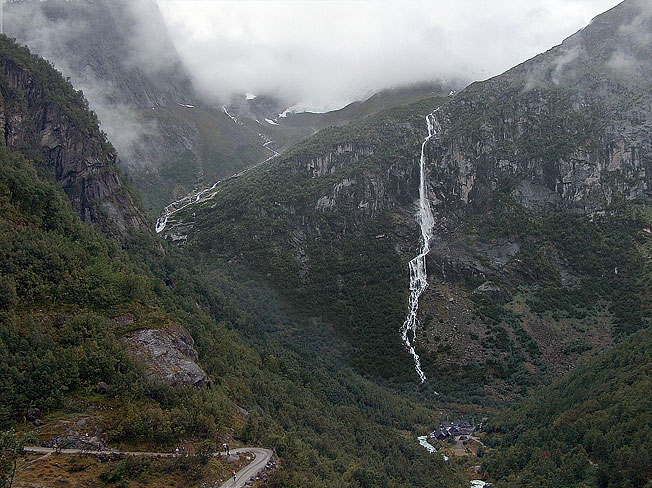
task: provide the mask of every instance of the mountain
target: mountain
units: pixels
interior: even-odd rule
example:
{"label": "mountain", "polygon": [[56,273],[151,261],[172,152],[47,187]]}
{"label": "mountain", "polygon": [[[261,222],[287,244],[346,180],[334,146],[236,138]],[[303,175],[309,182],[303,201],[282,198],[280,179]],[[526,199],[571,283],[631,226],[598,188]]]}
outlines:
{"label": "mountain", "polygon": [[[165,234],[186,243],[186,248],[203,260],[220,257],[251,266],[277,285],[284,295],[304,313],[327,317],[341,334],[348,337],[354,351],[352,360],[363,371],[390,375],[402,372],[407,375],[411,369],[405,360],[399,336],[387,334],[387,327],[398,330],[406,306],[405,295],[408,285],[402,264],[400,246],[407,246],[417,231],[412,215],[412,189],[418,186],[418,169],[414,163],[418,158],[424,118],[431,106],[443,102],[446,97],[431,97],[415,104],[393,109],[341,127],[331,127],[300,143],[277,158],[217,187],[216,195],[202,203],[188,206],[169,219]],[[397,229],[399,236],[394,230],[388,238],[387,229]]]}
{"label": "mountain", "polygon": [[[298,316],[284,299],[245,269],[227,261],[200,262],[140,230],[140,211],[122,181],[111,144],[105,140],[85,99],[46,61],[0,35],[0,87],[3,136],[0,140],[0,481],[30,488],[66,483],[87,487],[128,485],[201,487],[229,477],[232,463],[206,455],[222,444],[272,446],[281,469],[265,473],[270,486],[441,486],[463,486],[465,477],[422,449],[415,438],[441,419],[443,411],[425,406],[415,397],[404,396],[355,374],[340,356],[346,346],[323,324]],[[60,455],[36,456],[22,453],[20,447],[25,441],[49,446],[170,452],[182,444],[189,454],[171,459],[97,458]]]}
{"label": "mountain", "polygon": [[0,65],[3,75],[0,95],[0,132],[3,146],[38,162],[40,169],[57,182],[71,200],[73,207],[83,221],[95,224],[112,235],[125,238],[136,231],[147,229],[147,222],[143,214],[134,202],[132,194],[124,184],[115,165],[117,154],[98,127],[94,114],[88,112],[88,102],[46,62],[2,37],[0,41]]}
{"label": "mountain", "polygon": [[[600,16],[561,45],[493,79],[474,84],[452,97],[446,91],[353,106],[345,117],[286,150],[282,155],[231,177],[168,218],[162,242],[149,233],[134,190],[124,182],[113,147],[101,131],[88,101],[47,62],[0,35],[0,430],[0,479],[31,488],[68,483],[84,486],[205,486],[226,478],[233,465],[207,455],[222,443],[274,447],[279,466],[266,479],[267,486],[366,487],[462,487],[481,470],[499,486],[643,486],[650,483],[649,391],[652,247],[652,209],[649,202],[651,45],[649,3],[629,0]],[[444,458],[423,448],[417,438],[446,420],[486,416],[479,457]],[[15,446],[30,438],[41,444],[170,452],[182,444],[190,455],[152,460],[23,455]],[[418,329],[413,341],[427,380],[419,387],[414,359],[403,343],[400,332],[419,273],[414,263],[427,265],[427,287],[418,302]],[[110,3],[98,1],[30,5],[39,8],[106,8]],[[221,112],[230,126],[243,128],[227,111]],[[418,239],[433,232],[428,247]],[[14,481],[11,467],[21,466]],[[624,65],[635,72],[623,77]]]}
{"label": "mountain", "polygon": [[219,108],[214,108],[195,93],[190,78],[167,33],[167,28],[155,2],[121,0],[81,1],[50,0],[9,2],[4,6],[6,33],[54,64],[89,100],[90,108],[98,114],[101,126],[117,149],[120,164],[142,193],[145,211],[152,214],[158,213],[166,204],[200,186],[230,175],[243,168],[261,161],[271,154],[258,134],[235,123]]}
{"label": "mountain", "polygon": [[426,258],[429,287],[421,298],[416,348],[432,389],[460,399],[505,400],[528,394],[531,389],[573,369],[578,361],[604,350],[649,323],[652,309],[649,298],[650,160],[650,60],[649,7],[645,2],[627,1],[597,18],[562,44],[489,81],[475,83],[453,97],[433,97],[382,112],[346,126],[322,130],[275,160],[221,186],[214,197],[178,212],[166,233],[180,237],[189,252],[203,260],[217,256],[250,266],[275,285],[302,311],[330,323],[353,348],[348,361],[363,373],[403,382],[416,375],[398,332],[407,312],[408,262],[418,254],[420,233],[414,216],[419,190],[419,149],[426,135],[426,114],[434,133],[424,146],[424,167],[430,209],[434,216],[434,235]]}
{"label": "mountain", "polygon": [[354,101],[339,109],[321,113],[302,111],[295,111],[291,108],[294,104],[269,95],[248,95],[235,98],[228,104],[228,111],[253,130],[263,130],[275,143],[275,147],[280,151],[284,150],[320,130],[332,126],[342,126],[390,108],[416,102],[422,99],[438,95],[452,93],[465,85],[462,80],[457,81],[422,83],[385,89],[361,101]]}

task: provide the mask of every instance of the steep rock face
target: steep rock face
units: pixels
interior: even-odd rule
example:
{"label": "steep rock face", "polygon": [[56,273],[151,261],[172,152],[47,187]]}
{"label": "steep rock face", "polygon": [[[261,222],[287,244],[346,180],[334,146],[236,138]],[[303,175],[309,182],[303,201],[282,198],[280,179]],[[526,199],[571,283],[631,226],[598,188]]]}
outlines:
{"label": "steep rock face", "polygon": [[144,362],[147,376],[166,382],[174,386],[190,386],[203,387],[210,384],[210,380],[207,375],[197,363],[198,355],[194,347],[194,340],[185,328],[178,324],[174,324],[166,329],[149,329],[139,331],[124,338],[123,341],[135,356]]}
{"label": "steep rock face", "polygon": [[649,195],[652,183],[652,100],[649,89],[649,80],[652,76],[652,39],[644,33],[652,29],[652,13],[649,2],[630,0],[595,18],[590,25],[551,50],[493,79],[472,85],[441,110],[438,117],[443,129],[442,138],[433,141],[429,148],[430,183],[436,206],[478,212],[490,207],[497,193],[509,193],[528,209],[560,204],[579,213],[591,213],[605,209],[617,199],[639,200]]}
{"label": "steep rock face", "polygon": [[[415,214],[419,183],[419,148],[425,136],[424,116],[439,107],[434,116],[442,127],[425,147],[428,196],[435,219],[435,231],[427,261],[429,287],[420,300],[417,348],[425,372],[438,392],[508,399],[573,368],[577,362],[649,323],[651,312],[644,270],[650,264],[648,244],[652,104],[649,87],[652,71],[650,38],[631,35],[633,26],[649,26],[647,3],[628,1],[609,12],[563,44],[491,80],[473,85],[451,98],[432,99],[375,115],[361,122],[322,131],[279,158],[222,187],[212,200],[186,209],[169,230],[171,237],[181,233],[188,248],[203,257],[222,256],[251,266],[282,288],[300,306],[334,324],[356,349],[351,362],[368,374],[414,379],[410,361],[396,333],[406,314],[408,261],[417,254],[419,234]],[[622,59],[636,59],[636,76],[629,77],[614,69]]]}
{"label": "steep rock face", "polygon": [[[143,108],[175,104],[180,101],[189,104],[194,103],[195,95],[190,78],[167,34],[166,26],[155,2],[133,2],[126,0],[76,1],[49,0],[45,2],[24,1],[9,3],[5,8],[6,33],[53,63],[78,86],[88,88],[89,99],[108,105],[126,105]],[[105,88],[103,93],[98,92],[101,85]]]}
{"label": "steep rock face", "polygon": [[[524,364],[529,372],[567,373],[585,351],[601,351],[624,333],[645,326],[647,318],[625,318],[618,302],[631,301],[630,309],[645,310],[639,273],[641,264],[649,261],[648,252],[631,238],[644,232],[645,219],[627,217],[634,207],[633,215],[646,215],[652,182],[652,99],[649,81],[652,77],[652,38],[646,34],[652,26],[652,9],[647,1],[629,0],[593,20],[591,24],[556,47],[495,78],[469,86],[435,113],[442,130],[426,147],[429,195],[438,228],[428,259],[430,289],[424,297],[421,312],[423,327],[421,337],[426,370],[452,372],[461,365],[468,371],[484,363],[483,374],[506,379],[510,375],[495,366],[508,364],[515,372]],[[518,391],[486,381],[484,388],[497,395],[500,389],[508,396]],[[586,297],[588,293],[610,303],[607,313]],[[550,297],[572,295],[565,305]],[[590,310],[587,325],[576,325],[586,317],[583,306]],[[612,242],[598,252],[596,242]],[[471,347],[479,342],[483,346],[480,354]],[[626,265],[632,255],[639,265]],[[617,241],[624,247],[610,253]],[[559,315],[544,317],[545,312]]]}
{"label": "steep rock face", "polygon": [[152,1],[110,0],[86,0],[71,2],[63,0],[49,0],[45,2],[34,1],[14,2],[5,5],[5,27],[7,33],[50,62],[79,89],[83,91],[118,154],[118,163],[128,174],[143,196],[143,210],[157,214],[169,202],[183,196],[197,186],[211,184],[269,156],[258,133],[236,124],[218,108],[211,107],[195,93],[190,77],[167,33],[167,28],[156,3]]}
{"label": "steep rock face", "polygon": [[2,55],[0,59],[3,92],[0,104],[0,120],[4,121],[2,129],[3,144],[12,149],[22,151],[27,155],[41,161],[44,167],[63,188],[83,221],[96,224],[116,236],[123,238],[136,229],[147,229],[146,219],[135,204],[128,190],[124,187],[117,170],[115,152],[98,128],[97,123],[88,112],[85,100],[61,79],[50,66],[4,39],[2,43]]}

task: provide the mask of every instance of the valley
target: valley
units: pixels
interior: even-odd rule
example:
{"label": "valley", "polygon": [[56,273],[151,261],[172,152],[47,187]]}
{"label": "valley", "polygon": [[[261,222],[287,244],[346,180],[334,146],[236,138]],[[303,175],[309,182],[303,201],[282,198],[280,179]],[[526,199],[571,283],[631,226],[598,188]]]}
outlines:
{"label": "valley", "polygon": [[[625,0],[556,46],[492,78],[463,87],[461,81],[435,81],[388,89],[329,113],[293,112],[287,97],[246,93],[219,100],[199,91],[168,35],[160,9],[155,2],[46,0],[7,2],[7,34],[0,42],[0,486],[27,488],[55,485],[153,488],[158,486],[379,487],[652,487],[652,425],[650,401],[652,370],[652,43],[652,8],[647,0]],[[236,456],[218,455],[226,444]]]}

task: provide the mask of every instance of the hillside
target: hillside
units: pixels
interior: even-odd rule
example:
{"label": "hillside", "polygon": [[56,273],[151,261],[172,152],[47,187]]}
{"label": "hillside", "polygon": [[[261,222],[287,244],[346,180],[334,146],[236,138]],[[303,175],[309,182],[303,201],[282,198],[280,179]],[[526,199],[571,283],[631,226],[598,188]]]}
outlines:
{"label": "hillside", "polygon": [[402,374],[408,379],[409,367],[404,360],[400,337],[386,334],[387,327],[399,328],[406,305],[405,294],[408,284],[402,269],[401,252],[384,232],[398,225],[405,247],[417,231],[411,215],[411,188],[417,185],[418,177],[413,164],[418,155],[423,116],[444,99],[431,97],[415,104],[397,108],[340,128],[332,127],[297,145],[277,159],[219,187],[216,196],[200,205],[193,205],[174,215],[164,232],[178,239],[187,235],[187,249],[206,259],[234,257],[239,263],[251,265],[263,275],[271,276],[281,291],[301,312],[316,316],[324,315],[353,347],[352,361],[365,373]]}
{"label": "hillside", "polygon": [[167,34],[167,28],[155,2],[122,0],[69,2],[64,0],[32,1],[8,2],[4,7],[6,33],[55,65],[89,100],[90,108],[97,113],[101,126],[117,149],[120,165],[129,175],[142,194],[144,209],[151,215],[156,215],[167,203],[189,192],[197,186],[210,183],[264,159],[270,154],[258,134],[236,124],[218,108],[214,108],[195,93],[189,76]]}
{"label": "hillside", "polygon": [[652,415],[649,408],[649,394],[651,390],[652,354],[652,331],[648,330],[637,333],[609,352],[579,367],[567,377],[533,396],[522,404],[509,409],[491,421],[488,427],[489,437],[485,442],[496,451],[489,452],[483,466],[501,486],[595,486],[604,487],[649,486],[652,479]]}
{"label": "hillside", "polygon": [[[474,83],[460,93],[398,89],[302,123],[286,139],[319,129],[275,158],[229,178],[169,217],[160,239],[152,234],[135,190],[118,169],[120,154],[100,128],[91,103],[47,61],[0,35],[0,483],[8,484],[16,465],[15,487],[30,488],[59,485],[154,488],[220,486],[234,465],[208,455],[223,444],[272,448],[279,466],[266,473],[269,487],[469,487],[469,478],[484,477],[498,486],[646,487],[652,482],[650,396],[652,355],[652,89],[652,36],[652,10],[645,0],[626,0],[556,47],[490,80]],[[162,144],[155,136],[143,153],[169,152],[170,164],[139,176],[149,206],[166,200],[171,187],[182,194],[196,184],[240,169],[250,148],[237,134],[250,133],[264,153],[263,138],[224,111],[202,108],[197,100],[176,101],[189,86],[173,51],[166,68],[148,78],[136,62],[133,72],[114,58],[126,109],[180,137]],[[109,32],[98,26],[98,39],[115,40],[110,26],[127,26],[139,16],[111,10],[109,1],[49,2],[12,2],[7,9],[45,16],[44,26],[90,15],[78,28],[83,33],[104,15]],[[81,448],[189,453],[172,459],[29,455],[19,449],[23,442]],[[418,272],[408,266],[422,249],[427,286],[419,299],[417,333],[410,336],[427,380],[422,384],[400,334]],[[472,454],[468,438],[438,445],[432,454],[416,438],[453,419],[485,420]],[[260,110],[272,110],[275,104],[259,98]],[[135,2],[147,12],[156,4]],[[173,147],[189,150],[181,160]],[[81,45],[79,61],[91,51]],[[418,239],[433,232],[426,246]]]}
{"label": "hillside", "polygon": [[[83,486],[201,486],[227,477],[231,465],[205,456],[223,443],[273,446],[281,468],[270,476],[270,486],[441,486],[462,486],[464,478],[420,447],[415,438],[444,414],[367,380],[350,369],[338,354],[327,354],[345,347],[328,329],[296,315],[279,294],[252,279],[250,272],[233,264],[213,259],[209,268],[165,245],[165,254],[149,233],[133,229],[117,241],[110,225],[88,225],[76,205],[77,199],[56,179],[56,161],[44,158],[38,124],[28,124],[42,113],[37,94],[43,94],[52,113],[58,101],[66,101],[61,133],[70,133],[83,121],[86,134],[100,134],[97,122],[80,95],[49,64],[2,37],[2,66],[20,66],[20,77],[13,68],[0,71],[3,107],[11,107],[11,120],[24,120],[24,144],[0,146],[0,300],[0,475],[11,476],[13,459],[19,458],[16,480],[23,488],[62,483],[61,479]],[[182,445],[191,455],[172,459],[108,459],[25,456],[11,447],[24,436],[44,445],[168,452]],[[103,139],[102,152],[95,153],[97,176],[107,172],[119,179],[112,146]],[[15,88],[15,79],[30,79],[28,94]]]}
{"label": "hillside", "polygon": [[[415,376],[397,332],[407,311],[408,261],[417,254],[419,233],[414,216],[419,184],[419,147],[426,134],[425,116],[433,111],[438,133],[425,146],[427,190],[436,225],[427,260],[429,286],[421,301],[417,349],[430,382],[427,390],[467,399],[503,401],[527,394],[533,387],[572,370],[579,359],[592,356],[649,324],[652,309],[649,299],[649,176],[652,157],[650,135],[650,41],[636,32],[650,21],[640,1],[625,1],[558,46],[489,81],[475,83],[453,97],[427,98],[414,104],[391,109],[342,127],[325,129],[288,151],[283,158],[225,184],[211,200],[186,208],[166,231],[201,260],[218,256],[251,266],[289,297],[301,311],[329,322],[353,348],[348,361],[363,373],[403,382]],[[623,57],[634,60],[640,75],[624,78],[616,61]]]}

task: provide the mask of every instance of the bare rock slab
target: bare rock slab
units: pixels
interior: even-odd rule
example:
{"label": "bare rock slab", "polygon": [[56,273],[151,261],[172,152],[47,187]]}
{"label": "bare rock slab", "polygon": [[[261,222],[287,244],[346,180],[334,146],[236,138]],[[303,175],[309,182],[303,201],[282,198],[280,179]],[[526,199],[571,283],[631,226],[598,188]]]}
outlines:
{"label": "bare rock slab", "polygon": [[189,386],[204,387],[210,385],[210,380],[205,372],[196,362],[198,355],[194,347],[194,340],[187,330],[177,323],[171,326],[164,329],[147,329],[138,331],[124,338],[124,342],[135,357],[144,362],[146,369],[146,375],[150,378],[164,381],[174,386]]}

